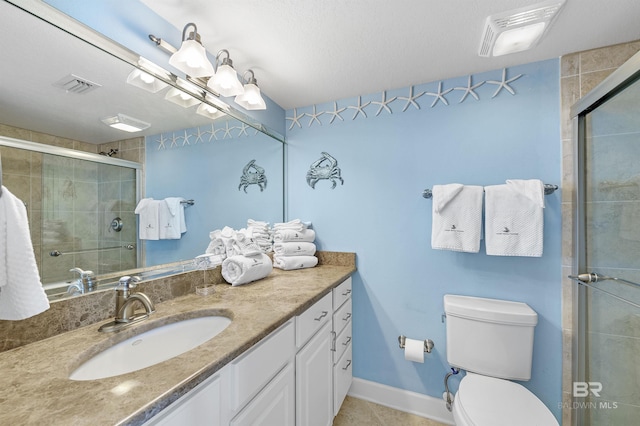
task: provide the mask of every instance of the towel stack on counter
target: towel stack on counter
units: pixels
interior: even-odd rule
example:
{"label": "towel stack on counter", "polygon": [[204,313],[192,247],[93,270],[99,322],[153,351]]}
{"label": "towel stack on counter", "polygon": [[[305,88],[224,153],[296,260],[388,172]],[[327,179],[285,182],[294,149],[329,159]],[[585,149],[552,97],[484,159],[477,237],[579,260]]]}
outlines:
{"label": "towel stack on counter", "polygon": [[220,230],[210,232],[210,243],[204,254],[195,259],[202,261],[205,257],[210,265],[222,263],[222,277],[234,286],[245,284],[266,277],[272,271],[273,265],[271,259],[265,253],[271,250],[270,235],[267,223],[250,220],[247,227],[237,231],[227,226]]}
{"label": "towel stack on counter", "polygon": [[273,249],[274,253],[273,260],[275,268],[286,270],[291,270],[315,267],[318,263],[318,259],[315,255],[316,250],[315,239],[315,232],[311,227],[311,223],[306,223],[297,219],[289,222],[275,224],[273,228]]}

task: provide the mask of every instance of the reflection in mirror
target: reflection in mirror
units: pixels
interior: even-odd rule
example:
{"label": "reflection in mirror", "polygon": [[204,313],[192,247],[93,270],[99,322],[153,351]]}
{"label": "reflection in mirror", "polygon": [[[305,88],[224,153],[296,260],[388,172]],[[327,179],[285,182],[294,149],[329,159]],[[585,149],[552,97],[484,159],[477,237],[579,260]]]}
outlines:
{"label": "reflection in mirror", "polygon": [[[90,270],[99,275],[112,272],[115,277],[123,270],[190,259],[206,250],[210,231],[227,226],[241,229],[249,218],[274,222],[283,221],[283,147],[280,136],[254,121],[196,113],[197,106],[186,108],[165,100],[166,93],[181,80],[148,62],[143,66],[155,75],[165,75],[168,85],[154,93],[126,82],[140,66],[140,56],[101,37],[99,48],[63,30],[66,16],[47,11],[47,20],[55,15],[56,26],[5,1],[0,3],[3,25],[0,29],[0,44],[6,59],[0,63],[0,135],[12,143],[0,143],[3,165],[3,184],[26,203],[43,283],[50,286],[73,283],[78,276],[72,269]],[[140,242],[137,238],[135,207],[141,197],[165,198],[175,196],[194,199],[196,204],[185,209],[188,230],[180,240]],[[102,118],[122,114],[150,124],[148,129],[134,133],[126,133],[103,124]],[[244,167],[253,160],[267,172],[268,184],[263,188],[251,184],[245,193],[239,186]],[[68,86],[61,88],[55,84],[68,75],[78,77],[76,84],[92,87],[79,93]],[[111,224],[119,218],[122,224],[121,230],[117,232]],[[109,285],[110,280],[99,277],[101,285]],[[82,35],[95,35],[91,30],[84,28]],[[114,52],[126,52],[126,57],[117,57]],[[41,9],[47,5],[33,1]],[[209,105],[217,100],[207,98]]]}

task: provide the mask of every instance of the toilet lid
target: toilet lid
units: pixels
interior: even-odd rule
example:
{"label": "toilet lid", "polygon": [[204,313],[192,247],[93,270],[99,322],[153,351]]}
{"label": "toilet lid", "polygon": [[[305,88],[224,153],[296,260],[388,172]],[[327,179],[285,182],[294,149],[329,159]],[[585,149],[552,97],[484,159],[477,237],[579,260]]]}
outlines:
{"label": "toilet lid", "polygon": [[468,425],[477,426],[558,426],[558,422],[548,408],[532,393],[520,384],[506,380],[469,373],[462,380],[455,396],[454,407],[459,415]]}

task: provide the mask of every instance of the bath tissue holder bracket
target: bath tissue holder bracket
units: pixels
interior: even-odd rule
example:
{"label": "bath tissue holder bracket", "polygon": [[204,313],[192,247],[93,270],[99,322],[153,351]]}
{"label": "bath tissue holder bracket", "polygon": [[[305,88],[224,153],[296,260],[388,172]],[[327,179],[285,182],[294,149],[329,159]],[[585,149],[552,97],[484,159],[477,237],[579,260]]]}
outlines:
{"label": "bath tissue holder bracket", "polygon": [[[425,340],[424,341],[424,352],[429,353],[431,353],[432,350],[435,345],[433,341],[431,339],[427,339]],[[399,346],[402,349],[406,348],[405,347],[406,336],[402,335],[401,334],[398,338]]]}

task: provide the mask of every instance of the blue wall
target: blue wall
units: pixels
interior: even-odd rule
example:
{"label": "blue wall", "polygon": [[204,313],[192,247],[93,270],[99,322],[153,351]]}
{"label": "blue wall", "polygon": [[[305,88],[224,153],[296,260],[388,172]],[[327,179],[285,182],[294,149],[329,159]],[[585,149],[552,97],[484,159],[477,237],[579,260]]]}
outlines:
{"label": "blue wall", "polygon": [[[288,219],[312,220],[320,250],[357,252],[358,271],[354,278],[354,376],[439,398],[444,390],[443,379],[449,368],[445,356],[445,326],[441,320],[444,293],[462,294],[527,302],[538,314],[532,380],[525,384],[559,417],[560,413],[562,358],[560,296],[561,256],[560,191],[546,197],[544,255],[540,258],[497,257],[484,255],[484,245],[478,255],[430,249],[431,228],[431,200],[422,197],[422,191],[435,185],[455,182],[480,185],[501,184],[507,179],[537,179],[556,184],[560,183],[559,63],[558,59],[506,69],[506,79],[523,75],[509,84],[515,95],[508,91],[495,84],[485,83],[475,90],[478,101],[470,93],[462,103],[463,90],[455,90],[444,95],[448,105],[427,94],[417,99],[420,109],[411,104],[403,113],[407,100],[396,99],[388,105],[393,114],[373,103],[363,108],[365,115],[351,107],[409,95],[410,87],[314,106],[320,123],[312,120],[313,106],[287,111]],[[319,181],[313,190],[304,179],[311,163],[320,158],[323,150],[336,158],[345,184],[332,189],[329,181]],[[415,339],[433,339],[436,348],[423,365],[406,361],[396,339],[402,334]],[[502,81],[503,69],[472,76],[472,85],[487,80]],[[442,92],[454,87],[467,87],[468,76],[442,81]],[[424,92],[438,93],[438,82],[413,87],[414,95]],[[339,119],[327,113],[344,108]]]}

